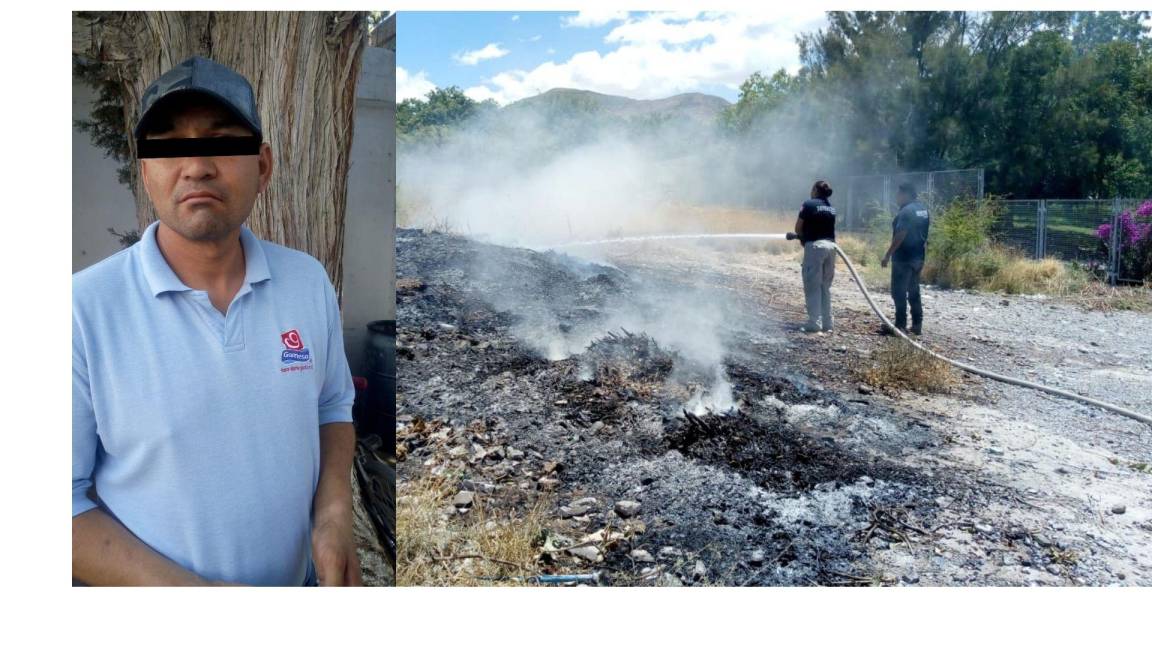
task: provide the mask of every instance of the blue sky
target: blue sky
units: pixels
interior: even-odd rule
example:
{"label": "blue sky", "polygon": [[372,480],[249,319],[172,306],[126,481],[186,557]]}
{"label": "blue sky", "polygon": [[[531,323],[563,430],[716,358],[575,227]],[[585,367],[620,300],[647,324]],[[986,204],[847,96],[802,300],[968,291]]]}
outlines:
{"label": "blue sky", "polygon": [[772,10],[757,12],[622,12],[606,10],[587,12],[399,12],[397,19],[397,100],[421,96],[434,87],[459,86],[477,100],[491,98],[504,104],[557,87],[572,87],[639,98],[660,98],[683,92],[707,92],[735,101],[740,83],[756,70],[771,72],[781,67],[794,71],[799,66],[795,35],[825,26],[821,10]]}

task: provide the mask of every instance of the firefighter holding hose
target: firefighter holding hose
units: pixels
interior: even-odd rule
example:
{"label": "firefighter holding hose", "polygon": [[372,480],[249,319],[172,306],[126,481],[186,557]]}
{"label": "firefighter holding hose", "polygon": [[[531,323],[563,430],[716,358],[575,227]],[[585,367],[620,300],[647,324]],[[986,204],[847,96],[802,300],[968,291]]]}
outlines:
{"label": "firefighter holding hose", "polygon": [[833,191],[826,181],[818,180],[812,186],[810,199],[804,202],[795,225],[795,237],[803,246],[802,274],[807,315],[807,322],[802,326],[802,330],[809,333],[830,332],[834,329],[831,311],[831,285],[834,277],[836,256],[835,231],[836,212],[828,200]]}

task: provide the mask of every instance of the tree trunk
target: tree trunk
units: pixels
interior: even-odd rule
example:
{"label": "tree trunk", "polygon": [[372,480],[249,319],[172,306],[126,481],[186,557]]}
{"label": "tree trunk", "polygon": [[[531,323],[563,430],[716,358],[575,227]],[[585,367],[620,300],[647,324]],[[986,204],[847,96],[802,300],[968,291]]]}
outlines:
{"label": "tree trunk", "polygon": [[[366,35],[367,12],[94,12],[73,15],[73,53],[103,62],[121,87],[124,100],[124,129],[134,157],[136,145],[130,134],[138,117],[139,99],[147,85],[167,69],[193,55],[207,56],[236,70],[252,82],[266,140],[273,148],[273,176],[267,191],[260,196],[247,223],[258,237],[309,253],[324,264],[339,296],[342,286],[342,259],[347,181],[352,140],[356,87]],[[157,218],[138,180],[139,165],[130,165],[139,221],[142,229]]]}

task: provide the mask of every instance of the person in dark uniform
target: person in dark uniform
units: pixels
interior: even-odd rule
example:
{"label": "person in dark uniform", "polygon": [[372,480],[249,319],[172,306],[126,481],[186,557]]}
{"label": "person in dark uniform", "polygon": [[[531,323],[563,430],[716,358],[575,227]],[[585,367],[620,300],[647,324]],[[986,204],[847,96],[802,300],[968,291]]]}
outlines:
{"label": "person in dark uniform", "polygon": [[811,198],[804,202],[795,225],[795,232],[804,249],[802,273],[807,314],[807,321],[802,328],[806,333],[831,332],[833,328],[830,290],[834,275],[836,254],[835,235],[836,212],[828,200],[833,191],[826,181],[818,180],[811,189]]}
{"label": "person in dark uniform", "polygon": [[[891,292],[895,307],[895,326],[903,331],[918,335],[922,332],[923,314],[920,291],[920,276],[925,260],[930,221],[927,207],[918,200],[915,186],[909,183],[899,185],[896,198],[899,209],[893,221],[893,235],[891,243],[881,263],[885,268],[891,260]],[[912,322],[911,329],[907,328],[907,311],[909,306],[911,311]]]}

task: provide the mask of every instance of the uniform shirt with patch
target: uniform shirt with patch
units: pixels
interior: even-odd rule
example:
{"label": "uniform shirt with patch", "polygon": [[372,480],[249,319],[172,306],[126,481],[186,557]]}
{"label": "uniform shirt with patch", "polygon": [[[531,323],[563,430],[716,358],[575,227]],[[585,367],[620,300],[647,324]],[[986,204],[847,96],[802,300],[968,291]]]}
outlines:
{"label": "uniform shirt with patch", "polygon": [[[73,430],[72,473],[73,517],[99,506],[154,550],[203,577],[259,585],[301,585],[310,569],[311,506],[320,471],[319,425],[350,421],[355,393],[343,347],[341,321],[334,291],[321,264],[306,254],[257,239],[246,227],[240,231],[246,266],[245,280],[224,315],[213,307],[206,292],[187,288],[169,267],[156,244],[156,222],[146,229],[139,243],[73,276]],[[98,501],[91,500],[88,490],[94,485]]]}
{"label": "uniform shirt with patch", "polygon": [[828,240],[835,241],[835,228],[836,212],[827,199],[814,198],[805,201],[798,216],[803,222],[801,237],[802,243],[819,240]]}
{"label": "uniform shirt with patch", "polygon": [[907,232],[900,246],[893,254],[893,258],[898,261],[906,261],[921,260],[925,258],[930,221],[928,209],[918,201],[911,201],[899,210],[893,222],[893,234],[902,231]]}

